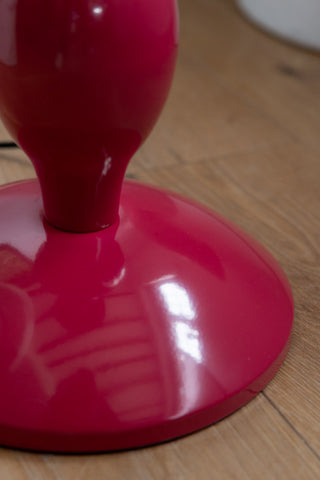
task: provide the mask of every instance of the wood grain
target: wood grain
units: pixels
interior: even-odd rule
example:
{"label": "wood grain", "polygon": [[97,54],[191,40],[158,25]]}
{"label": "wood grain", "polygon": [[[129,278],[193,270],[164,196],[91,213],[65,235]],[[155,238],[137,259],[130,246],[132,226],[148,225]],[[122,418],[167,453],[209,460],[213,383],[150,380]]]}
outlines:
{"label": "wood grain", "polygon": [[[213,208],[241,226],[266,246],[281,263],[291,282],[296,302],[296,314],[291,349],[282,369],[261,395],[235,414],[207,429],[171,443],[134,451],[114,454],[79,456],[42,455],[5,449],[0,450],[0,479],[78,479],[183,480],[216,478],[221,479],[315,479],[320,477],[320,329],[320,164],[319,160],[320,138],[320,58],[318,54],[297,48],[267,35],[244,19],[231,0],[180,0],[181,20],[181,47],[176,77],[169,101],[156,129],[129,166],[128,173],[138,179],[174,190],[193,198]],[[0,149],[0,183],[33,176],[35,170],[21,150]],[[10,138],[0,124],[0,141]]]}
{"label": "wood grain", "polygon": [[6,129],[1,120],[0,121],[0,142],[5,141],[10,141],[11,139],[9,134]]}

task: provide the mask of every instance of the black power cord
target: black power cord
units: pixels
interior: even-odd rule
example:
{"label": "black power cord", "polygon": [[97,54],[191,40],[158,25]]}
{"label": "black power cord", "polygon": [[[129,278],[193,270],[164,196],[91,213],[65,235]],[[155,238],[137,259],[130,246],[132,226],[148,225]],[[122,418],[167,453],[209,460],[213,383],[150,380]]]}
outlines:
{"label": "black power cord", "polygon": [[13,142],[9,141],[4,141],[6,142],[0,142],[0,148],[19,148],[17,144]]}

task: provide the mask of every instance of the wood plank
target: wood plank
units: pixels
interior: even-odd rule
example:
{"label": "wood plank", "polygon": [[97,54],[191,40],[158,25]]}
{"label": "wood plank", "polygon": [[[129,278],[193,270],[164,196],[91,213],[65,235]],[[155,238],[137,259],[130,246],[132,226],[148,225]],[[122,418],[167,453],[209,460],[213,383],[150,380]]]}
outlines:
{"label": "wood plank", "polygon": [[35,172],[33,167],[30,161],[24,152],[19,149],[13,148],[8,149],[0,148],[0,185],[4,183],[20,180],[27,178],[31,178],[35,177]]}
{"label": "wood plank", "polygon": [[7,131],[0,118],[0,142],[7,141],[11,141],[11,137]]}
{"label": "wood plank", "polygon": [[65,480],[70,479],[85,480],[89,478],[120,480],[127,478],[131,480],[187,480],[215,478],[222,480],[232,479],[273,480],[277,478],[289,478],[293,480],[308,479],[313,480],[319,471],[313,455],[303,441],[296,436],[286,422],[262,395],[224,421],[197,433],[174,442],[136,451],[101,455],[79,456],[39,456],[27,453],[18,453],[19,464],[34,475],[32,479],[43,478]]}
{"label": "wood plank", "polygon": [[209,72],[225,86],[229,86],[238,95],[258,111],[263,112],[277,124],[305,143],[310,143],[316,150],[320,147],[318,136],[320,124],[320,67],[319,54],[295,47],[267,34],[244,19],[236,9],[234,0],[200,0],[196,2],[189,0],[180,0],[180,7],[183,17],[181,41],[189,55],[200,68],[206,67]]}
{"label": "wood plank", "polygon": [[236,95],[231,88],[222,84],[213,76],[206,66],[206,58],[202,59],[201,66],[190,57],[186,47],[182,47],[171,94],[164,112],[159,122],[143,148],[136,156],[134,161],[140,166],[147,169],[160,166],[167,166],[209,158],[213,155],[227,155],[231,153],[261,149],[287,141],[291,138],[285,128],[281,128],[269,119]]}

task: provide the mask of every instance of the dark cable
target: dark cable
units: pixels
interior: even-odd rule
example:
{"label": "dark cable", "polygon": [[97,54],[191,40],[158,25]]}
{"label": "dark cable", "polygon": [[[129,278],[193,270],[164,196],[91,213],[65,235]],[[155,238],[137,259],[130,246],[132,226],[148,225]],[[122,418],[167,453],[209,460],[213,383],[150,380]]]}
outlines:
{"label": "dark cable", "polygon": [[19,148],[17,144],[13,142],[9,141],[4,141],[6,142],[0,142],[0,148]]}

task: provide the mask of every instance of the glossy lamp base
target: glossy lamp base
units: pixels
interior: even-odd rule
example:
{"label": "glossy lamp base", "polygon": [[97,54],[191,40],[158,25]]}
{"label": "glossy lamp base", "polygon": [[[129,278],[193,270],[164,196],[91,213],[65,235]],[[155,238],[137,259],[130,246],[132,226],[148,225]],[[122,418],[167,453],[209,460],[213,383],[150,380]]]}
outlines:
{"label": "glossy lamp base", "polygon": [[51,227],[43,218],[38,181],[28,181],[5,186],[0,188],[0,377],[2,393],[0,397],[0,445],[56,452],[88,452],[124,449],[157,443],[184,435],[213,423],[240,407],[258,393],[276,373],[287,352],[293,317],[293,301],[289,285],[280,267],[264,248],[239,229],[215,213],[175,194],[133,182],[124,182],[118,223],[102,231],[85,234],[66,233]]}

